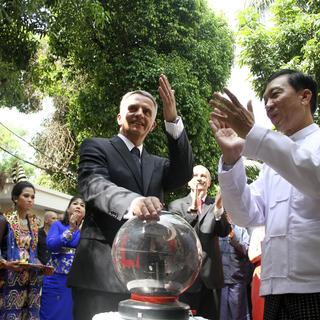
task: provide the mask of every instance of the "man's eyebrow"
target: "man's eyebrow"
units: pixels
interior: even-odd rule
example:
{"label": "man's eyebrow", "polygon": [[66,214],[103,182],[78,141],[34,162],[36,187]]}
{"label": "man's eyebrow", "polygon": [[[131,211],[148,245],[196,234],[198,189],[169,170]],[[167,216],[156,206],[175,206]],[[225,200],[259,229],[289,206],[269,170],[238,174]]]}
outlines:
{"label": "man's eyebrow", "polygon": [[271,88],[267,91],[268,92],[264,94],[262,98],[265,100],[268,94],[272,93],[273,91],[279,89],[283,89],[279,86],[276,86]]}

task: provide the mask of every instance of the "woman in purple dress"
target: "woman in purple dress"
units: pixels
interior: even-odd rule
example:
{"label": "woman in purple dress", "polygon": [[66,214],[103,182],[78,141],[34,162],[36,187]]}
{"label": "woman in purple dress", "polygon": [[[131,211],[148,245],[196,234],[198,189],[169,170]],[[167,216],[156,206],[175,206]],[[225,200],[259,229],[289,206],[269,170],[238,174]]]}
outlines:
{"label": "woman in purple dress", "polygon": [[54,274],[51,276],[45,276],[43,282],[40,316],[40,320],[73,320],[72,311],[73,305],[71,289],[66,286],[67,276],[72,265],[76,248],[80,239],[80,229],[85,213],[85,203],[81,197],[75,196],[70,201],[63,220],[54,222],[51,226],[46,239],[48,249],[51,251],[51,259],[49,263],[54,267]]}

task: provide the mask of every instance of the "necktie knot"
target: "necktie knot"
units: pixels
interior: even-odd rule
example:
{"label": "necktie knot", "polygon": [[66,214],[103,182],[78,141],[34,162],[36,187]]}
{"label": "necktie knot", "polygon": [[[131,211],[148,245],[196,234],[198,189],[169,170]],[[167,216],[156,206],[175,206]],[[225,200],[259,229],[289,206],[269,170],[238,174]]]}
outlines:
{"label": "necktie knot", "polygon": [[140,159],[140,150],[136,147],[135,147],[131,149],[131,152],[132,154]]}

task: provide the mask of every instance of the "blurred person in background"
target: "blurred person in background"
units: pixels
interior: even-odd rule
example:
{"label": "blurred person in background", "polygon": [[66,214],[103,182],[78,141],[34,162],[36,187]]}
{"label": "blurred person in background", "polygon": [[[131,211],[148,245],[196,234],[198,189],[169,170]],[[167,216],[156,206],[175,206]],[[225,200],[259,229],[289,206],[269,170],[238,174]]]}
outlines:
{"label": "blurred person in background", "polygon": [[180,296],[179,300],[188,304],[195,315],[210,319],[219,319],[220,299],[221,289],[224,285],[221,255],[219,245],[219,237],[225,237],[230,233],[231,227],[224,214],[220,204],[221,200],[219,196],[214,199],[208,195],[208,190],[211,184],[211,176],[209,170],[202,165],[198,165],[193,168],[193,177],[188,184],[191,190],[189,194],[185,197],[174,201],[169,204],[168,210],[172,212],[180,215],[189,222],[196,232],[202,245],[203,255],[203,260],[201,269],[199,274],[193,285]]}
{"label": "blurred person in background", "polygon": [[36,217],[31,211],[34,204],[35,194],[35,188],[29,181],[21,181],[14,185],[11,193],[11,197],[14,205],[13,210],[0,215],[0,246],[1,250],[0,261],[0,320],[35,320],[39,319],[40,296],[40,282],[38,278],[39,271],[28,267],[28,264],[35,264],[38,262],[37,255],[38,229]]}
{"label": "blurred person in background", "polygon": [[40,320],[73,320],[72,312],[73,308],[73,303],[71,289],[66,286],[67,277],[73,262],[75,251],[80,239],[80,231],[85,213],[85,203],[81,196],[74,196],[70,201],[65,213],[63,221],[57,220],[52,224],[47,236],[47,246],[51,253],[51,259],[49,263],[54,267],[54,274],[51,276],[44,276],[41,301]]}
{"label": "blurred person in background", "polygon": [[221,293],[221,297],[220,320],[250,320],[250,312],[249,308],[247,287],[251,280],[252,271],[253,267],[248,258],[249,235],[246,229],[233,224],[230,216],[226,214],[232,229],[228,236],[219,239],[223,266],[225,287],[222,288]]}
{"label": "blurred person in background", "polygon": [[[6,181],[6,176],[4,172],[0,172],[0,192],[2,191],[5,185]],[[1,205],[0,208],[0,216],[3,212],[1,210]]]}
{"label": "blurred person in background", "polygon": [[248,253],[249,258],[255,268],[252,276],[251,291],[252,312],[252,316],[253,320],[263,320],[264,310],[264,297],[260,296],[261,274],[261,244],[264,238],[265,234],[265,226],[257,226],[259,227],[254,227],[251,235]]}
{"label": "blurred person in background", "polygon": [[37,252],[38,258],[41,263],[45,265],[49,262],[50,256],[50,252],[48,249],[46,242],[47,235],[52,223],[57,220],[57,213],[53,211],[46,211],[44,215],[44,223],[43,227],[39,229],[38,236],[38,243]]}

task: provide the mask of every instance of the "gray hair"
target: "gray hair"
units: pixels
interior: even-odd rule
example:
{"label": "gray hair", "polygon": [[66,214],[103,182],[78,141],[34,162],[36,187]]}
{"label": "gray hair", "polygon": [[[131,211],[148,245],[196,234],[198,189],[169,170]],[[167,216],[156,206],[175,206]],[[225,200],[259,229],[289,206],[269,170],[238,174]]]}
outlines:
{"label": "gray hair", "polygon": [[155,98],[149,92],[142,90],[134,90],[136,91],[131,91],[126,93],[122,98],[120,104],[120,112],[122,108],[126,99],[129,97],[134,94],[139,94],[144,96],[150,99],[153,103],[156,110],[156,115],[157,113],[158,106]]}

